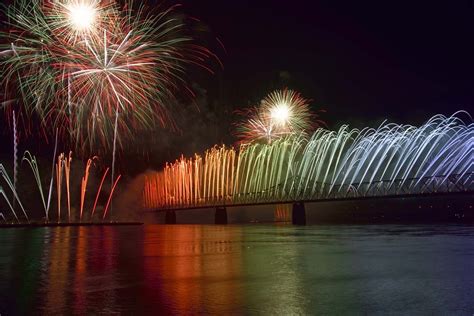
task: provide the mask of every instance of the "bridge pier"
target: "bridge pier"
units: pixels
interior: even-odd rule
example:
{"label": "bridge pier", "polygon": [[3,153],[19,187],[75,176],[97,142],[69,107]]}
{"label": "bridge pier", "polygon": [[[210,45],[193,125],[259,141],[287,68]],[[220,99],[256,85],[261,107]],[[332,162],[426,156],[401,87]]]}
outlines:
{"label": "bridge pier", "polygon": [[176,212],[174,211],[166,211],[165,216],[165,224],[176,224]]}
{"label": "bridge pier", "polygon": [[293,204],[292,211],[292,224],[295,225],[306,225],[306,216],[304,203],[300,202],[296,202]]}
{"label": "bridge pier", "polygon": [[216,207],[215,216],[215,224],[218,224],[223,225],[228,224],[226,207]]}

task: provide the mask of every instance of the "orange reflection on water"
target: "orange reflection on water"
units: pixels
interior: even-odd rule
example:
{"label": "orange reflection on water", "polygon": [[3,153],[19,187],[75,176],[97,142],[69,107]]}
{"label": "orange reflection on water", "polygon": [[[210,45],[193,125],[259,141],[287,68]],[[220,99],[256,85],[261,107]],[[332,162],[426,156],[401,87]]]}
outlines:
{"label": "orange reflection on water", "polygon": [[49,311],[59,311],[64,310],[66,301],[66,291],[68,291],[68,273],[70,250],[69,241],[71,233],[71,227],[63,227],[61,228],[56,228],[52,229],[51,240],[48,277],[46,288],[46,292],[45,309]]}
{"label": "orange reflection on water", "polygon": [[220,311],[219,306],[237,306],[242,297],[241,289],[234,280],[239,278],[242,272],[241,253],[240,244],[234,242],[241,239],[241,228],[223,228],[216,226],[195,226],[191,225],[159,226],[145,226],[144,261],[145,284],[154,286],[147,289],[146,294],[153,301],[152,297],[158,295],[170,306],[174,308],[175,312],[208,313]]}
{"label": "orange reflection on water", "polygon": [[74,306],[73,306],[75,314],[86,314],[86,294],[85,289],[86,285],[87,251],[87,234],[86,236],[87,228],[82,226],[77,228],[78,230],[77,242],[75,258],[74,286]]}
{"label": "orange reflection on water", "polygon": [[291,222],[291,216],[292,204],[277,204],[275,207],[274,214],[274,218],[276,222]]}
{"label": "orange reflection on water", "polygon": [[94,268],[96,277],[94,287],[89,291],[89,295],[99,296],[102,305],[107,308],[108,311],[112,311],[117,305],[117,291],[120,287],[119,281],[117,278],[118,266],[117,259],[120,248],[117,242],[116,230],[111,226],[96,227],[98,228],[94,231],[97,236],[93,239],[96,243],[95,248],[94,259],[95,263]]}
{"label": "orange reflection on water", "polygon": [[117,291],[120,287],[117,278],[117,254],[119,250],[116,240],[115,231],[109,227],[61,227],[52,229],[50,255],[48,259],[49,265],[46,278],[45,297],[45,303],[44,310],[51,311],[56,314],[74,314],[81,315],[89,313],[89,306],[92,301],[96,308],[113,311],[117,304]]}

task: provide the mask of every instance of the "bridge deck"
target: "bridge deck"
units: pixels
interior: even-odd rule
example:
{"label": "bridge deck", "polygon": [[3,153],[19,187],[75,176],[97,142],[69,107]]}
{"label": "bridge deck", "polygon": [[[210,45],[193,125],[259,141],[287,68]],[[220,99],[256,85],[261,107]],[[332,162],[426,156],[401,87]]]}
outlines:
{"label": "bridge deck", "polygon": [[223,207],[235,207],[254,206],[267,205],[288,204],[292,204],[297,202],[302,203],[338,202],[345,201],[358,201],[363,200],[386,199],[420,198],[427,197],[440,197],[444,196],[448,197],[459,196],[464,196],[474,198],[474,191],[470,190],[465,191],[443,192],[431,192],[411,194],[397,194],[385,195],[363,196],[356,196],[310,199],[293,199],[273,201],[253,201],[238,203],[233,203],[229,201],[217,201],[213,203],[202,204],[162,207],[151,210],[147,210],[146,212],[158,212],[175,211],[186,210],[205,209]]}

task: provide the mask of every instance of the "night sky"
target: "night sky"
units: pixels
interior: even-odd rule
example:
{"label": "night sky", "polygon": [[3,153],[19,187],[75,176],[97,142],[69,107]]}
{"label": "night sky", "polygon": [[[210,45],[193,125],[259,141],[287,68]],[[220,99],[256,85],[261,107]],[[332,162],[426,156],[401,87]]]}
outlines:
{"label": "night sky", "polygon": [[220,54],[224,69],[221,74],[209,80],[210,91],[222,81],[225,100],[235,107],[245,106],[260,99],[271,89],[286,86],[301,91],[303,95],[313,100],[313,108],[327,110],[325,117],[331,127],[339,122],[352,121],[370,122],[375,119],[386,118],[408,123],[419,123],[435,113],[449,114],[458,109],[471,109],[474,103],[473,75],[474,67],[474,10],[472,1],[347,1],[335,0],[327,1],[275,0],[235,1],[187,0],[182,2],[186,12],[201,19],[224,44],[227,52]]}
{"label": "night sky", "polygon": [[[153,135],[137,140],[138,152],[147,156],[138,169],[146,168],[147,164],[161,166],[164,161],[177,158],[182,152],[187,155],[204,150],[215,143],[233,143],[232,125],[235,121],[235,110],[256,104],[272,90],[286,87],[300,91],[304,97],[311,99],[313,111],[324,110],[320,115],[329,128],[336,128],[344,122],[356,127],[374,126],[386,119],[399,123],[420,124],[436,113],[450,114],[461,109],[472,111],[474,100],[474,14],[473,1],[349,1],[333,0],[329,1],[273,0],[238,1],[182,0],[180,11],[201,21],[196,31],[223,63],[223,69],[214,64],[210,66],[216,73],[208,73],[201,69],[192,69],[189,78],[199,97],[205,96],[198,111],[187,108],[176,110],[176,120],[180,133],[159,130]],[[11,155],[11,129],[2,125],[0,146],[3,155]],[[44,141],[29,139],[23,141],[24,147],[50,155],[51,148],[45,148]],[[129,161],[134,161],[137,150],[122,153]],[[163,1],[148,1],[150,7]],[[164,7],[177,2],[166,1]]]}

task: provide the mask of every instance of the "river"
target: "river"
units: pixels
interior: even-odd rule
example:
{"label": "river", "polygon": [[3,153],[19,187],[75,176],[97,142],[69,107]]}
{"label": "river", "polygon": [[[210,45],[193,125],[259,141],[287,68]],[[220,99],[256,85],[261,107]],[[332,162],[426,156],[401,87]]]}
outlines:
{"label": "river", "polygon": [[255,225],[162,225],[0,229],[0,315],[33,314],[135,314],[257,314],[261,315],[324,314],[352,315],[357,314],[419,314],[474,315],[474,226],[457,225],[317,225],[302,227],[287,225]]}

